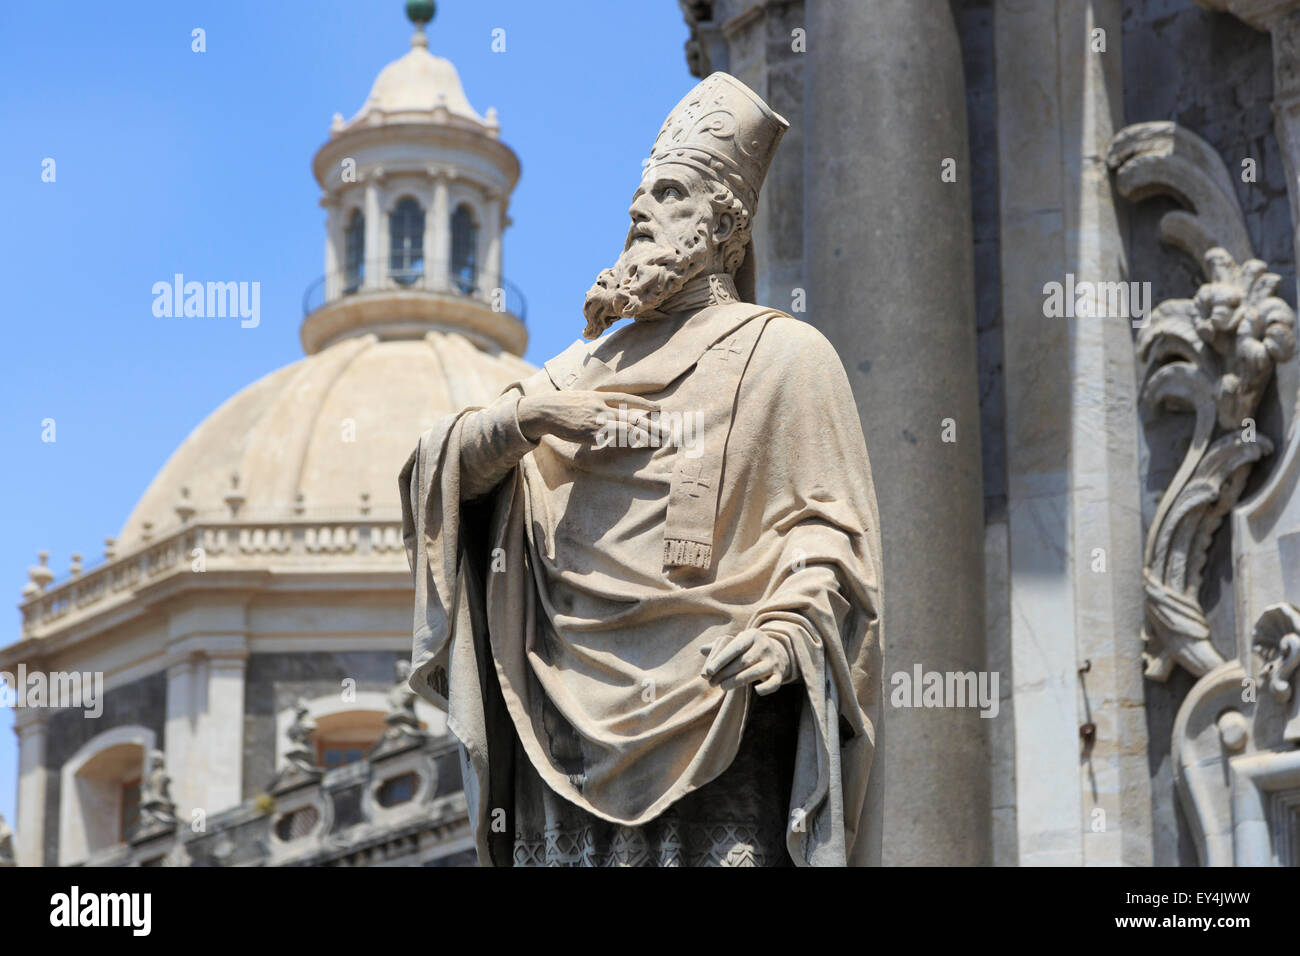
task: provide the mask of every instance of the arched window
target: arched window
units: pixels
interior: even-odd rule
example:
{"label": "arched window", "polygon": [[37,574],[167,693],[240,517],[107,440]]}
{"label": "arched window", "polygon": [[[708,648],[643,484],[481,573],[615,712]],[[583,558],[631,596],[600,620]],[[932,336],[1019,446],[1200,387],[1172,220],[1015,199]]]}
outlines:
{"label": "arched window", "polygon": [[[391,708],[386,692],[358,690],[353,701],[343,702],[337,692],[308,700],[309,713],[316,724],[315,740],[317,765],[327,769],[332,769],[364,758],[379,740],[387,726],[384,718]],[[294,718],[294,707],[284,707],[277,715],[275,765],[284,765],[288,743],[287,730]],[[446,715],[421,700],[416,703],[421,726],[435,736],[446,734]]]}
{"label": "arched window", "polygon": [[451,222],[451,270],[452,281],[462,294],[470,294],[475,290],[477,283],[477,260],[478,228],[474,222],[472,213],[468,205],[460,205],[454,212]]}
{"label": "arched window", "polygon": [[390,276],[403,285],[413,284],[423,273],[424,212],[416,201],[408,197],[399,202],[390,217]]}
{"label": "arched window", "polygon": [[359,209],[354,209],[345,230],[345,270],[344,293],[355,292],[361,285],[364,279],[365,245],[365,216]]}
{"label": "arched window", "polygon": [[82,862],[90,855],[124,843],[131,838],[139,813],[140,786],[146,755],[154,747],[155,731],[139,726],[124,726],[105,731],[83,745],[61,768],[60,801],[60,828],[58,855],[60,866]]}
{"label": "arched window", "polygon": [[372,749],[382,735],[385,726],[382,713],[362,710],[353,710],[316,717],[317,729],[315,738],[318,765],[327,770],[359,761]]}

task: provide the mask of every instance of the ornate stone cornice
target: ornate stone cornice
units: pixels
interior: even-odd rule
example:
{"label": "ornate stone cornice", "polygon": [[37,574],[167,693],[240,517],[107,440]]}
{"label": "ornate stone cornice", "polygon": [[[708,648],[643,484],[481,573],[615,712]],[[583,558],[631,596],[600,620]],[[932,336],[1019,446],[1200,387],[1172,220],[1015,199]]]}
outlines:
{"label": "ornate stone cornice", "polygon": [[[342,138],[329,141],[320,148],[313,160],[313,172],[320,187],[327,190],[338,187],[337,171],[342,160],[348,157],[357,158],[359,175],[367,164],[365,156],[388,155],[397,144],[403,147],[408,157],[422,157],[418,162],[423,166],[431,159],[440,160],[450,152],[462,151],[469,156],[476,156],[487,162],[488,167],[499,175],[501,187],[512,191],[520,176],[519,160],[511,148],[501,141],[455,128],[413,124],[359,129]],[[472,163],[457,164],[457,168],[465,172],[475,167]]]}

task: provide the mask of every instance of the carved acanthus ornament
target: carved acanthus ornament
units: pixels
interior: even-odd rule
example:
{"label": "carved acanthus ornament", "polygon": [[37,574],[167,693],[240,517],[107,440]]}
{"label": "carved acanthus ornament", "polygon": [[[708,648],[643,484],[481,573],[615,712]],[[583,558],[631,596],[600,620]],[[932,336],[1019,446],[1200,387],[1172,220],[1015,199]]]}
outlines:
{"label": "carved acanthus ornament", "polygon": [[1244,224],[1226,168],[1211,147],[1194,134],[1168,122],[1137,124],[1119,132],[1108,155],[1120,192],[1134,201],[1158,194],[1172,195],[1191,210],[1171,212],[1161,219],[1161,238],[1200,259],[1206,281],[1192,298],[1160,302],[1137,339],[1142,385],[1140,405],[1145,416],[1171,410],[1195,413],[1194,431],[1183,461],[1163,494],[1147,536],[1144,560],[1146,675],[1164,681],[1178,663],[1199,678],[1225,661],[1215,648],[1199,595],[1207,552],[1225,515],[1236,505],[1254,462],[1273,451],[1272,441],[1256,432],[1253,414],[1277,364],[1291,357],[1295,349],[1295,312],[1274,293],[1280,279],[1252,256]]}
{"label": "carved acanthus ornament", "polygon": [[1260,665],[1257,672],[1257,680],[1260,687],[1270,693],[1278,705],[1285,708],[1294,695],[1294,676],[1300,665],[1300,611],[1292,605],[1283,603],[1270,606],[1258,620],[1254,632],[1253,651]]}

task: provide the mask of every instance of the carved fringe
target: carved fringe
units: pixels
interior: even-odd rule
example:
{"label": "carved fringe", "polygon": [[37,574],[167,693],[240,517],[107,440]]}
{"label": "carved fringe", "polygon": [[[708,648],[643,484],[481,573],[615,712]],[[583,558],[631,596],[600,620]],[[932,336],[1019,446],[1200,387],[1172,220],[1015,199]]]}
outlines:
{"label": "carved fringe", "polygon": [[665,566],[688,566],[706,569],[710,567],[712,556],[712,546],[682,539],[670,539],[666,538],[664,544],[664,558],[663,562]]}

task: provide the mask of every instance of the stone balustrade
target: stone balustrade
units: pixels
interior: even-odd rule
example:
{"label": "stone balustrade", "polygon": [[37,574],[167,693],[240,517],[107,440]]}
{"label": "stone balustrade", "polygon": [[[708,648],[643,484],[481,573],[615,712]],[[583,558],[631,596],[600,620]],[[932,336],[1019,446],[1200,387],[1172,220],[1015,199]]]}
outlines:
{"label": "stone balustrade", "polygon": [[406,570],[400,520],[393,516],[365,516],[339,519],[291,518],[272,521],[213,521],[186,525],[133,551],[114,557],[99,567],[45,588],[21,603],[23,637],[36,637],[53,625],[66,623],[70,618],[97,612],[131,596],[140,587],[153,584],[173,574],[255,569],[342,557],[375,564],[377,568]]}

